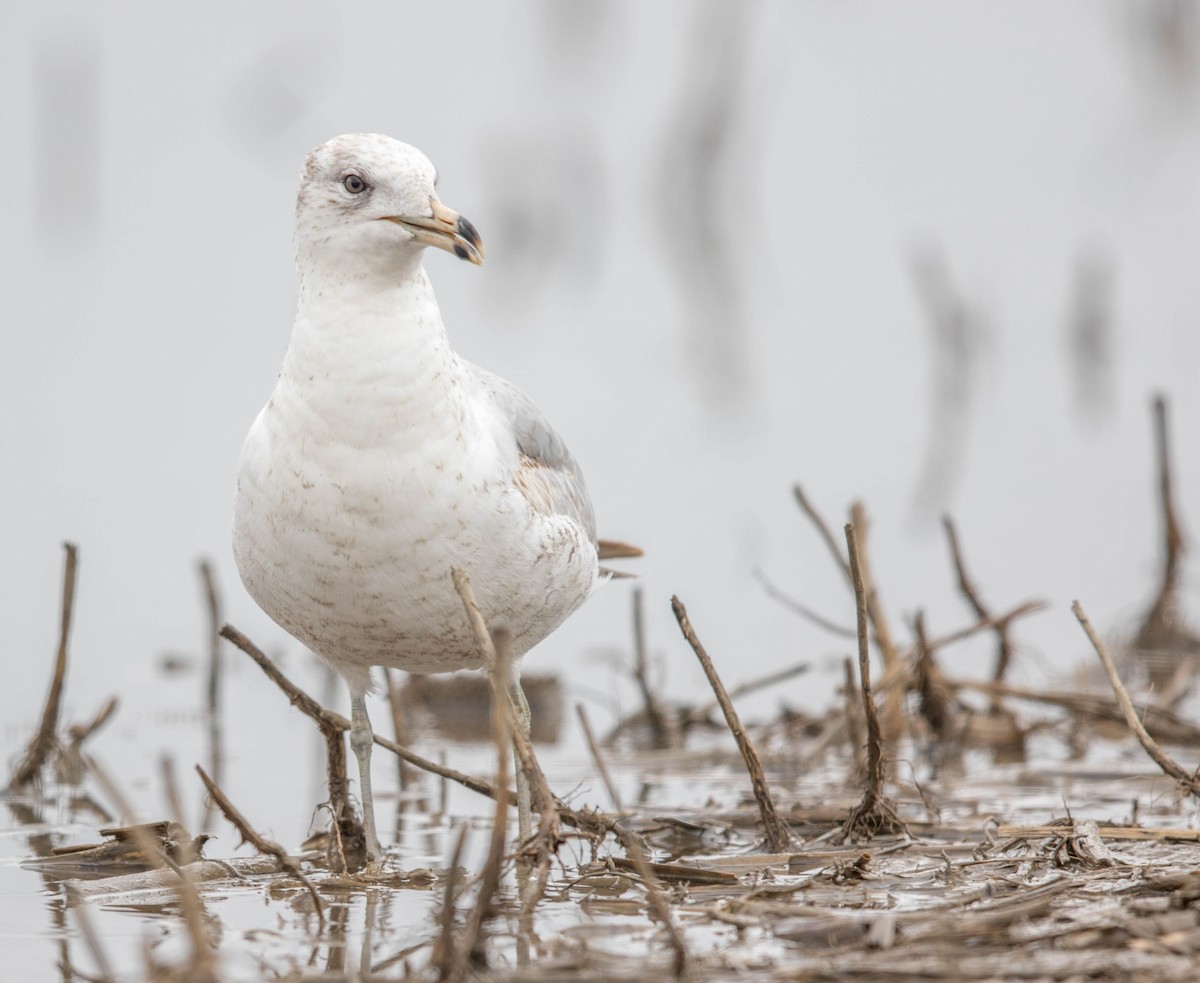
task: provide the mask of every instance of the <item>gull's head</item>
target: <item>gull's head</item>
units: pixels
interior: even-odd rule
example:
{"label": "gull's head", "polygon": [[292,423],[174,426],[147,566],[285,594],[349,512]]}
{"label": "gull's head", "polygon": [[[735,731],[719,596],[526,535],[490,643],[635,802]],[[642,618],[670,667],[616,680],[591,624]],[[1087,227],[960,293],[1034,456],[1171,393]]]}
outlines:
{"label": "gull's head", "polygon": [[437,173],[429,159],[414,147],[380,134],[347,134],[329,140],[308,154],[300,181],[296,211],[296,247],[300,262],[336,263],[348,272],[397,274],[415,265],[426,246],[436,246],[478,265],[485,258],[482,242],[473,224],[440,202],[436,193]]}

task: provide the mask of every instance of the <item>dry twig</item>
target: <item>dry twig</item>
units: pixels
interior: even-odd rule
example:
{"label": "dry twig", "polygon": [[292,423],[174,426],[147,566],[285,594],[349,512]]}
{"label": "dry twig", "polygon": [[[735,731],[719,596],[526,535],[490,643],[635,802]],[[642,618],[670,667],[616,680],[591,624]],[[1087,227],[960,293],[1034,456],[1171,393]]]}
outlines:
{"label": "dry twig", "polygon": [[1200,798],[1200,786],[1194,773],[1185,770],[1165,753],[1161,747],[1145,729],[1121,680],[1111,657],[1089,621],[1079,602],[1075,601],[1072,606],[1072,610],[1100,659],[1129,728],[1148,755],[1164,773],[1178,782],[1192,795]]}
{"label": "dry twig", "polygon": [[[976,615],[982,621],[991,621],[997,636],[996,658],[992,677],[995,682],[1002,683],[1012,659],[1012,645],[1009,633],[1010,622],[1019,614],[1015,613],[1003,618],[994,618],[982,599],[977,588],[967,573],[955,524],[948,514],[942,520],[960,592]],[[1003,708],[997,696],[992,699],[992,712],[998,712]]]}
{"label": "dry twig", "polygon": [[843,828],[846,837],[859,835],[872,836],[878,832],[894,832],[903,828],[892,806],[884,796],[884,757],[882,731],[871,692],[868,638],[868,596],[862,573],[860,550],[854,523],[847,523],[844,528],[850,560],[851,577],[855,596],[858,633],[858,661],[867,735],[867,776],[863,799],[851,812]]}
{"label": "dry twig", "polygon": [[791,833],[786,824],[778,815],[757,750],[741,722],[707,652],[696,635],[681,601],[673,596],[671,601],[672,609],[682,632],[698,659],[720,706],[750,775],[753,793],[759,809],[769,850],[776,853],[788,850],[792,845]]}
{"label": "dry twig", "polygon": [[665,750],[679,747],[683,743],[679,725],[673,726],[669,712],[655,695],[649,682],[643,608],[643,595],[640,587],[635,587],[632,593],[632,612],[634,643],[634,676],[643,700],[645,716],[651,732],[651,746],[657,750]]}
{"label": "dry twig", "polygon": [[575,706],[576,712],[591,755],[611,801],[617,812],[623,811],[622,804],[604,758],[602,756],[594,736],[586,710],[582,703],[577,702]]}
{"label": "dry twig", "polygon": [[[135,824],[123,830],[147,858],[154,858],[170,868],[178,878],[176,889],[190,944],[190,956],[182,978],[192,983],[217,983],[216,952],[204,924],[204,909],[194,882],[186,870],[152,834],[153,824]],[[116,783],[95,760],[87,759],[89,771],[117,806],[122,815],[132,820],[134,811]],[[193,850],[190,856],[181,855],[185,862],[197,859]]]}
{"label": "dry twig", "polygon": [[476,646],[485,662],[492,693],[491,706],[492,731],[497,750],[497,769],[495,806],[488,853],[480,879],[475,905],[468,919],[465,933],[450,962],[452,979],[461,979],[466,975],[468,962],[477,967],[486,966],[483,927],[484,921],[493,912],[495,894],[499,888],[507,829],[509,757],[511,751],[513,722],[511,718],[508,684],[512,671],[506,645],[497,646],[482,617],[466,573],[456,568],[452,573],[455,587],[460,596],[475,636]]}
{"label": "dry twig", "polygon": [[226,623],[219,633],[248,655],[288,697],[291,704],[299,709],[316,723],[326,743],[327,753],[327,779],[334,834],[331,838],[330,864],[335,873],[361,867],[366,860],[365,835],[362,825],[350,804],[347,785],[345,746],[342,736],[349,728],[349,721],[323,707],[286,678],[270,660],[245,635]]}
{"label": "dry twig", "polygon": [[648,905],[653,917],[663,926],[674,955],[673,970],[676,977],[684,976],[688,962],[688,952],[658,878],[647,861],[637,836],[631,834],[618,824],[613,828],[646,889]]}
{"label": "dry twig", "polygon": [[[214,781],[219,784],[222,778],[224,756],[223,751],[220,687],[222,663],[221,658],[221,605],[211,564],[204,558],[198,565],[208,619],[208,670],[206,691],[209,735],[209,764]],[[208,829],[212,820],[212,800],[206,797],[200,828],[202,832]]]}
{"label": "dry twig", "polygon": [[315,887],[295,862],[280,845],[265,838],[255,830],[214,781],[209,777],[201,766],[197,764],[195,768],[210,795],[224,816],[238,831],[243,842],[247,843],[260,853],[274,858],[281,869],[295,877],[303,884],[310,894],[322,929],[325,922],[323,906]]}
{"label": "dry twig", "polygon": [[[1158,653],[1183,662],[1182,656],[1200,656],[1200,640],[1187,628],[1178,601],[1179,580],[1182,560],[1186,547],[1176,505],[1168,428],[1168,409],[1165,397],[1159,394],[1154,401],[1156,458],[1158,467],[1158,488],[1164,547],[1162,572],[1159,589],[1134,638],[1133,648],[1144,653]],[[1165,682],[1159,675],[1171,676],[1173,665],[1166,672],[1150,673],[1157,683]]]}
{"label": "dry twig", "polygon": [[[858,558],[850,560],[851,580],[856,591],[859,577],[864,587],[866,610],[875,641],[878,646],[885,673],[903,664],[892,636],[873,577],[867,547],[868,524],[865,507],[860,500],[851,504],[851,523],[854,529]],[[885,704],[882,722],[883,731],[890,740],[900,736],[904,721],[903,706],[904,692],[899,686],[884,691]],[[858,575],[854,573],[855,561],[858,567]]]}
{"label": "dry twig", "polygon": [[15,770],[8,787],[16,791],[39,777],[42,767],[56,744],[56,733],[67,664],[69,638],[75,593],[78,550],[74,543],[64,543],[65,555],[59,638],[53,677],[39,728],[27,749],[21,763]]}

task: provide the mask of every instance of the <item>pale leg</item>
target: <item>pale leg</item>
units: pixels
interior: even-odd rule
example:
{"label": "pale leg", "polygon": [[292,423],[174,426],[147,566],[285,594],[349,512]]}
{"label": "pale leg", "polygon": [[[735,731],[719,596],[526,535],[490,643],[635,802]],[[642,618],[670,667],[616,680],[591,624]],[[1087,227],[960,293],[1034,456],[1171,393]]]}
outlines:
{"label": "pale leg", "polygon": [[360,795],[363,814],[363,822],[367,845],[368,860],[380,859],[385,855],[377,838],[374,814],[370,769],[370,763],[373,740],[373,733],[366,709],[365,695],[352,695],[351,702],[352,716],[351,720],[350,743],[357,760],[360,780]]}
{"label": "pale leg", "polygon": [[[529,784],[514,742],[514,760],[518,805],[519,843],[525,843],[531,835],[532,825],[531,795]],[[531,732],[531,715],[528,703],[520,683],[518,667],[513,667],[509,693],[516,713],[518,725],[528,740]]]}

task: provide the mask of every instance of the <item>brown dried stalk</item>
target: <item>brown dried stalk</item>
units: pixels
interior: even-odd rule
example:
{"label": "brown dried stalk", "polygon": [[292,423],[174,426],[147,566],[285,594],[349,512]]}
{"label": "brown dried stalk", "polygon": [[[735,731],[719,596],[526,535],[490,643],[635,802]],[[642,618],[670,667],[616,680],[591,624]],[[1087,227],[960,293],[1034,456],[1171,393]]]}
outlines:
{"label": "brown dried stalk", "polygon": [[486,625],[473,594],[469,579],[463,570],[453,569],[452,577],[475,636],[476,646],[485,663],[492,692],[491,707],[492,731],[497,750],[496,800],[488,853],[480,879],[475,905],[468,919],[465,933],[450,962],[450,979],[461,979],[466,975],[468,963],[478,967],[486,966],[483,926],[485,920],[494,911],[494,899],[500,883],[507,829],[509,758],[512,745],[512,726],[508,685],[512,670],[507,645],[497,645]]}
{"label": "brown dried stalk", "polygon": [[243,842],[247,843],[260,853],[274,858],[282,870],[297,878],[307,889],[312,898],[321,929],[325,923],[323,905],[314,885],[294,861],[279,844],[265,838],[255,830],[214,781],[209,777],[201,766],[197,764],[195,768],[210,795],[224,816],[238,831]]}
{"label": "brown dried stalk", "polygon": [[648,905],[653,916],[663,927],[674,954],[673,971],[677,978],[683,976],[687,968],[689,956],[684,942],[658,878],[647,861],[637,836],[631,834],[618,824],[614,828],[614,832],[622,844],[638,875],[646,888]]}
{"label": "brown dried stalk", "polygon": [[696,655],[720,706],[750,775],[753,793],[762,818],[768,849],[775,853],[785,852],[792,847],[792,836],[785,822],[779,817],[756,749],[745,729],[707,653],[693,629],[684,606],[678,597],[672,596],[671,603],[673,612],[684,636]]}
{"label": "brown dried stalk", "polygon": [[1144,727],[1128,693],[1121,681],[1113,660],[1095,631],[1078,601],[1072,604],[1072,610],[1100,659],[1129,728],[1149,756],[1165,774],[1179,782],[1190,795],[1200,797],[1200,785],[1195,774],[1184,769],[1166,754]]}
{"label": "brown dried stalk", "polygon": [[151,832],[151,825],[136,824],[133,809],[118,785],[94,759],[86,759],[88,770],[116,805],[122,816],[132,823],[127,830],[129,837],[147,858],[156,858],[171,869],[179,879],[176,889],[190,944],[190,956],[181,978],[198,983],[216,983],[216,952],[204,922],[204,908],[194,882],[184,867],[173,859]]}
{"label": "brown dried stalk", "polygon": [[643,595],[640,587],[635,587],[632,593],[632,613],[634,644],[634,676],[643,700],[645,716],[651,732],[651,746],[658,751],[681,747],[682,737],[678,726],[672,727],[668,712],[654,693],[649,682],[643,608]]}
{"label": "brown dried stalk", "polygon": [[[872,574],[867,547],[867,534],[869,526],[864,505],[860,500],[851,504],[851,523],[854,529],[858,556],[856,561],[852,558],[850,563],[852,583],[857,587],[857,579],[861,578],[865,593],[866,609],[875,640],[879,650],[885,673],[895,667],[901,666],[902,662],[892,636]],[[904,694],[900,686],[886,690],[883,720],[883,730],[890,740],[899,737],[904,726],[903,702]],[[857,561],[858,574],[854,574],[854,566]]]}
{"label": "brown dried stalk", "polygon": [[575,709],[591,755],[610,799],[617,812],[624,811],[614,783],[595,739],[584,704],[576,702]]}
{"label": "brown dried stalk", "polygon": [[[220,692],[222,663],[221,656],[221,605],[211,565],[208,560],[202,559],[198,565],[208,620],[208,654],[207,699],[209,750],[209,766],[215,782],[219,783],[222,779],[224,755]],[[202,832],[208,830],[212,821],[213,804],[211,798],[206,797],[199,828]]]}
{"label": "brown dried stalk", "polygon": [[1160,394],[1154,398],[1155,439],[1160,507],[1164,547],[1162,574],[1158,592],[1135,637],[1133,645],[1136,649],[1174,651],[1195,649],[1200,643],[1185,627],[1178,603],[1178,586],[1181,563],[1186,547],[1175,501],[1168,423],[1168,409],[1165,397]]}
{"label": "brown dried stalk", "polygon": [[[328,726],[342,732],[350,730],[350,721],[338,713],[323,706],[289,680],[247,637],[230,625],[222,627],[222,636],[231,641],[251,658],[288,697],[291,703],[318,721],[318,726]],[[423,757],[395,742],[376,733],[372,738],[375,744],[386,749],[417,768],[448,780],[453,781],[478,794],[495,799],[497,790],[491,783]],[[572,809],[555,802],[560,819],[569,825],[593,835],[603,835],[611,829],[612,822],[601,815],[588,811]],[[515,795],[509,790],[510,804],[515,801]]]}
{"label": "brown dried stalk", "polygon": [[439,921],[441,930],[431,953],[431,963],[438,968],[439,980],[453,980],[458,969],[458,948],[455,944],[455,908],[459,887],[461,860],[469,830],[469,823],[464,821],[460,827],[451,856],[444,891]]}
{"label": "brown dried stalk", "polygon": [[15,770],[9,784],[10,789],[17,790],[37,779],[45,762],[56,745],[56,733],[67,664],[69,638],[75,594],[78,551],[74,543],[63,543],[66,555],[65,559],[58,645],[53,676],[39,729],[31,741],[20,764]]}
{"label": "brown dried stalk", "polygon": [[[946,515],[942,520],[960,592],[980,620],[991,620],[997,637],[996,657],[992,677],[994,682],[1003,682],[1012,658],[1012,645],[1008,629],[1013,617],[994,619],[990,611],[983,601],[977,588],[967,573],[955,524],[950,516]],[[993,697],[991,706],[993,713],[1002,710],[1002,704],[998,697]]]}
{"label": "brown dried stalk", "polygon": [[868,597],[862,571],[858,539],[854,523],[847,523],[844,528],[850,560],[851,576],[855,597],[858,632],[858,659],[860,679],[867,733],[867,773],[863,799],[851,812],[843,828],[846,838],[861,835],[869,837],[878,832],[893,832],[904,828],[884,794],[885,771],[882,733],[878,716],[871,692],[868,638]]}
{"label": "brown dried stalk", "polygon": [[288,697],[290,702],[316,723],[326,743],[327,753],[327,780],[333,824],[332,850],[330,856],[331,868],[337,873],[362,866],[366,859],[365,836],[361,822],[350,804],[347,783],[345,745],[341,735],[349,729],[349,721],[323,707],[286,678],[271,661],[245,635],[226,623],[219,633],[249,656]]}
{"label": "brown dried stalk", "polygon": [[797,483],[793,487],[793,493],[799,506],[813,524],[834,560],[837,566],[846,579],[848,585],[852,585],[852,575],[848,564],[829,526],[806,495],[801,485]]}

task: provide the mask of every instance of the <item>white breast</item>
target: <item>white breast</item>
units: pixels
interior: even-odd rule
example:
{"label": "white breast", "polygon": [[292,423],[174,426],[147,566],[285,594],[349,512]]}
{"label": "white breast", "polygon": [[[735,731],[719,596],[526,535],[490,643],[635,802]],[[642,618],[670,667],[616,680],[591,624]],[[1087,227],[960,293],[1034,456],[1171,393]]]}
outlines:
{"label": "white breast", "polygon": [[588,596],[597,581],[597,556],[589,535],[574,519],[537,510],[514,481],[519,463],[515,442],[507,445],[463,378],[465,367],[449,348],[439,324],[395,324],[394,307],[375,324],[359,323],[352,332],[311,317],[300,317],[276,389],[246,438],[239,469],[235,508],[234,550],[239,571],[250,594],[273,619],[351,679],[363,683],[372,664],[422,672],[450,671],[479,665],[469,626],[450,579],[453,566],[467,570],[489,628],[510,633],[517,656],[545,637]]}

